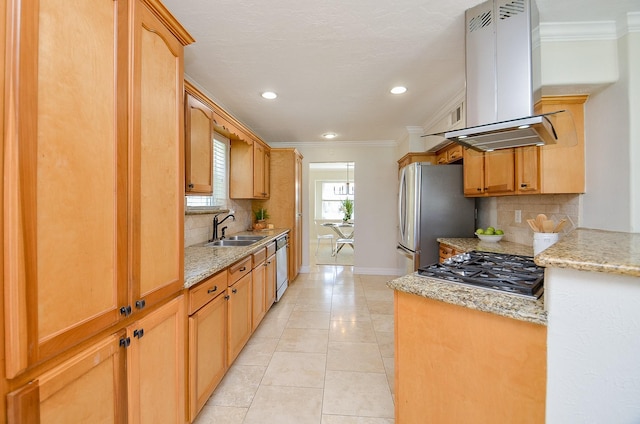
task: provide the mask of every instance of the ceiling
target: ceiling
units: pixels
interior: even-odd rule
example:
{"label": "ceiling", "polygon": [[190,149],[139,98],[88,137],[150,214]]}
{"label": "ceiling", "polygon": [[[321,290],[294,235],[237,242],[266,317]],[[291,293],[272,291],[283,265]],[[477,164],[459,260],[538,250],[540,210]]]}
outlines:
{"label": "ceiling", "polygon": [[[188,79],[206,92],[216,102],[267,142],[319,142],[325,132],[337,133],[336,141],[396,141],[407,134],[407,127],[421,126],[464,89],[464,10],[482,2],[478,0],[335,0],[311,1],[288,0],[162,0],[167,7],[197,41],[185,48],[185,71]],[[640,0],[537,0],[541,22],[582,22],[616,20],[624,11],[640,11]],[[388,90],[397,85],[404,85],[409,89],[404,95],[393,95]],[[259,95],[264,91],[275,91],[278,95],[277,100],[265,100]]]}

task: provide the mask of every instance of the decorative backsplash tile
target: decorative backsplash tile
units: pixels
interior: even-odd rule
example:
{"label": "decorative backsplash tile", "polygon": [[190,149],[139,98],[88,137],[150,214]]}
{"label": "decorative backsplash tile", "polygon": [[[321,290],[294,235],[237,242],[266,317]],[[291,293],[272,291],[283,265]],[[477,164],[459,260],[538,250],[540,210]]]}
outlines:
{"label": "decorative backsplash tile", "polygon": [[[544,214],[550,219],[558,223],[562,218],[567,219],[567,223],[560,233],[560,237],[578,227],[580,223],[580,210],[581,194],[555,194],[551,195],[508,196],[496,197],[497,221],[497,227],[502,229],[505,233],[504,240],[526,245],[533,245],[533,233],[526,220],[530,218],[534,219],[539,214]],[[521,210],[521,223],[515,223],[515,210]]]}

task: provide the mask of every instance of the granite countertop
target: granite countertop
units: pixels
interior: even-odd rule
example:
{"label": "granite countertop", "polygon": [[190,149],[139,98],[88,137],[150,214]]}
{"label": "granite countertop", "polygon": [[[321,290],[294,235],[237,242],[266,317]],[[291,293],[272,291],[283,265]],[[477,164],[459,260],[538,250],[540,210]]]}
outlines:
{"label": "granite countertop", "polygon": [[231,235],[263,235],[267,237],[249,246],[237,247],[207,247],[203,244],[186,247],[184,254],[184,287],[188,288],[224,269],[270,243],[281,235],[289,232],[289,229],[271,229],[273,230],[252,231],[248,231],[237,233]]}
{"label": "granite countertop", "polygon": [[[547,325],[547,316],[544,306],[543,297],[536,300],[479,288],[471,287],[420,276],[416,273],[412,273],[391,281],[386,284],[393,289],[452,304],[495,314],[506,317],[542,325]],[[495,243],[484,242],[476,238],[438,238],[438,242],[447,244],[460,251],[469,251],[473,250],[529,256],[533,256],[533,247],[511,242],[502,241]]]}
{"label": "granite countertop", "polygon": [[578,228],[559,240],[558,242],[537,255],[534,260],[539,265],[547,267],[570,268],[579,270],[600,272],[631,276],[640,277],[640,233],[630,233]]}
{"label": "granite countertop", "polygon": [[493,242],[485,242],[475,237],[473,238],[439,238],[436,240],[440,243],[446,244],[459,251],[463,251],[465,252],[474,250],[481,251],[527,256],[533,257],[533,247],[517,243],[505,241]]}

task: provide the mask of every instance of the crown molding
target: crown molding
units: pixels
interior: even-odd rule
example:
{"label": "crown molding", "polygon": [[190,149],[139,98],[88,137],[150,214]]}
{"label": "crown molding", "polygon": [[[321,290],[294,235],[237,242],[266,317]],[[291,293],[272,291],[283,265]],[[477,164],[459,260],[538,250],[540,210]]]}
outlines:
{"label": "crown molding", "polygon": [[306,147],[337,148],[358,148],[362,147],[375,148],[382,148],[397,147],[398,142],[393,140],[381,140],[377,141],[319,141],[297,142],[276,142],[268,143],[270,147],[278,148],[285,147],[299,148]]}
{"label": "crown molding", "polygon": [[579,41],[608,41],[618,39],[630,33],[635,33],[640,32],[640,12],[628,12],[615,22],[615,20],[603,21],[567,22],[549,22],[540,24],[540,40],[544,42]]}

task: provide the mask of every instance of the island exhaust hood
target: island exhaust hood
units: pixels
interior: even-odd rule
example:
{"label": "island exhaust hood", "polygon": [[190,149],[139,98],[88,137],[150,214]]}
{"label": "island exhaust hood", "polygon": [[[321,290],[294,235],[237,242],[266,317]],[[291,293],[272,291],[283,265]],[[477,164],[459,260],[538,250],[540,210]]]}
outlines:
{"label": "island exhaust hood", "polygon": [[539,24],[538,11],[534,0],[489,0],[465,11],[466,31],[466,120],[467,128],[439,133],[447,139],[479,151],[490,151],[521,146],[553,144],[559,142],[555,127],[558,119],[566,120],[569,112],[563,111],[534,115],[534,104],[541,98]]}

